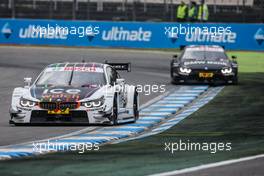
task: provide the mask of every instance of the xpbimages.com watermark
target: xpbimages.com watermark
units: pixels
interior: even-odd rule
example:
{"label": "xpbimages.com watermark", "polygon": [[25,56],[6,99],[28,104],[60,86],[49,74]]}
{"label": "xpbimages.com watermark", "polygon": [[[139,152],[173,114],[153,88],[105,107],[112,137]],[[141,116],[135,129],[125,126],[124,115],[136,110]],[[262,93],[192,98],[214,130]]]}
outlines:
{"label": "xpbimages.com watermark", "polygon": [[186,141],[178,140],[180,141],[174,142],[165,142],[164,145],[164,151],[174,154],[175,152],[184,151],[200,151],[209,152],[212,154],[214,154],[220,151],[231,151],[232,147],[232,143],[228,142],[227,143],[223,142],[192,142],[188,140]]}
{"label": "xpbimages.com watermark", "polygon": [[111,88],[107,89],[105,89],[105,94],[108,94],[114,92],[118,93],[119,92],[133,92],[134,90],[134,85],[138,93],[141,93],[147,96],[152,94],[153,93],[162,93],[166,92],[166,85],[159,85],[155,84],[151,85],[150,84],[140,85],[142,84],[133,85],[117,84],[119,85],[114,84]]}
{"label": "xpbimages.com watermark", "polygon": [[100,33],[100,29],[99,26],[88,25],[86,26],[69,26],[71,27],[65,26],[61,26],[57,24],[53,25],[49,24],[41,26],[42,25],[31,25],[21,34],[20,35],[20,36],[24,36],[26,37],[27,35],[38,36],[38,38],[42,38],[61,39],[67,39],[68,35],[74,35],[80,38],[86,37],[89,36],[94,36],[99,34]]}
{"label": "xpbimages.com watermark", "polygon": [[179,35],[192,35],[194,34],[199,35],[199,34],[216,36],[219,35],[227,34],[231,34],[232,32],[232,28],[229,26],[223,27],[225,26],[195,26],[188,24],[179,24],[177,25],[164,27],[164,34],[170,37],[179,37]]}
{"label": "xpbimages.com watermark", "polygon": [[77,152],[81,154],[85,152],[86,151],[97,151],[101,148],[99,148],[99,144],[95,143],[83,142],[85,143],[76,143],[58,142],[57,140],[50,142],[52,141],[47,140],[47,141],[38,142],[34,142],[32,145],[32,148],[34,152],[41,153],[47,152],[66,151],[72,151]]}

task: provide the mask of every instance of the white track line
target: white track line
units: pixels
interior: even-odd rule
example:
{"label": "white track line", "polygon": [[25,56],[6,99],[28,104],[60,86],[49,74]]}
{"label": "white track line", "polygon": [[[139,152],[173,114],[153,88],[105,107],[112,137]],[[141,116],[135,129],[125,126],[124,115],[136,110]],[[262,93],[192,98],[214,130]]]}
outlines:
{"label": "white track line", "polygon": [[258,155],[246,157],[241,158],[237,159],[233,159],[219,162],[208,164],[197,166],[189,168],[183,169],[172,171],[161,173],[150,175],[151,176],[170,176],[174,175],[181,174],[189,173],[206,169],[222,166],[228,165],[240,162],[252,160],[264,157],[264,154],[259,154],[261,155]]}

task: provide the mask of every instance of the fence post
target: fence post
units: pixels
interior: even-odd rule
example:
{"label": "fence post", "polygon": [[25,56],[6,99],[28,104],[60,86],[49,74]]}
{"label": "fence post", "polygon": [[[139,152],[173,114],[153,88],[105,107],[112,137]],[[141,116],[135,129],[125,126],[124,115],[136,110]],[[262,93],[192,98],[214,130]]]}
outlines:
{"label": "fence post", "polygon": [[216,0],[214,0],[214,7],[213,5],[214,9],[213,7],[214,11],[214,14],[216,14],[217,10]]}
{"label": "fence post", "polygon": [[36,8],[36,0],[33,0],[32,4],[34,11]]}
{"label": "fence post", "polygon": [[173,0],[170,0],[170,20],[172,23],[174,19],[173,16],[174,13],[173,12],[174,8],[173,10]]}
{"label": "fence post", "polygon": [[143,4],[144,2],[144,7],[143,5],[144,9],[143,7],[145,13],[146,11],[147,13],[147,4],[146,0],[144,0]]}
{"label": "fence post", "polygon": [[123,0],[125,8],[124,13],[126,19],[124,20],[128,20],[128,14],[129,12],[128,11],[129,9],[127,0]]}
{"label": "fence post", "polygon": [[169,11],[169,7],[167,1],[168,0],[163,0],[164,9],[163,16],[163,21],[166,21],[167,19],[167,15]]}
{"label": "fence post", "polygon": [[137,1],[133,0],[132,14],[132,20],[135,21],[136,21],[136,2]]}
{"label": "fence post", "polygon": [[[262,9],[260,17],[260,22],[264,23],[264,13]],[[263,10],[264,7],[264,2],[263,1],[259,2],[261,3],[260,6]]]}
{"label": "fence post", "polygon": [[87,0],[87,20],[90,20],[90,0]]}
{"label": "fence post", "polygon": [[56,11],[57,9],[57,0],[54,0],[54,6],[53,10]]}
{"label": "fence post", "polygon": [[10,0],[9,3],[10,1],[11,13],[11,17],[14,18],[15,18],[16,14],[15,9],[15,0]]}
{"label": "fence post", "polygon": [[50,0],[49,3],[49,18],[52,19],[53,17],[53,7],[52,9],[53,0]]}
{"label": "fence post", "polygon": [[78,0],[73,0],[72,11],[72,19],[75,20],[76,18],[76,1]]}

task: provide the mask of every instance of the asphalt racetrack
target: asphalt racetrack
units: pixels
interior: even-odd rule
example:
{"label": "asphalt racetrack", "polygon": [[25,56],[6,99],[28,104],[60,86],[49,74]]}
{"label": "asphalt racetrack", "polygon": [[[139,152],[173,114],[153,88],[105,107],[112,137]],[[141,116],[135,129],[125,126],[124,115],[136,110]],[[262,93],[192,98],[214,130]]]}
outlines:
{"label": "asphalt racetrack", "polygon": [[[172,54],[171,52],[141,51],[126,50],[104,49],[69,48],[43,47],[29,47],[7,46],[1,46],[0,49],[1,56],[0,61],[0,110],[1,114],[0,119],[0,146],[20,143],[48,138],[66,134],[86,128],[83,126],[22,126],[18,127],[9,125],[9,121],[10,117],[8,112],[10,104],[12,91],[16,87],[23,86],[23,77],[31,77],[34,79],[46,65],[58,62],[80,62],[84,59],[87,62],[103,62],[106,60],[116,62],[131,62],[132,66],[132,72],[128,73],[124,72],[119,73],[126,79],[127,83],[137,85],[166,85],[165,87],[166,91],[176,87],[170,84],[169,71],[169,64]],[[149,96],[149,88],[145,86],[146,90],[144,93],[140,93],[140,103],[141,105],[163,93],[151,93]],[[91,126],[91,130],[95,128],[100,128],[100,126]]]}

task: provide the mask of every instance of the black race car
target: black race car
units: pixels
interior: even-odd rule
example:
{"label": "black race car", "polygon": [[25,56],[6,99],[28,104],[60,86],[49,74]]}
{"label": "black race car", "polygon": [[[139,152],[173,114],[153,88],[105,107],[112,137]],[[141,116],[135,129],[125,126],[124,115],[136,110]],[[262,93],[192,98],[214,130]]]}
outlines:
{"label": "black race car", "polygon": [[237,74],[238,70],[238,65],[236,61],[236,56],[232,56],[232,60],[229,59],[225,52],[223,48],[219,46],[209,46],[205,45],[201,46],[194,45],[192,46],[186,46],[180,56],[174,55],[170,67],[170,71],[172,82],[173,84],[186,83],[202,82],[203,83],[217,83],[234,84],[238,84],[238,78]]}

